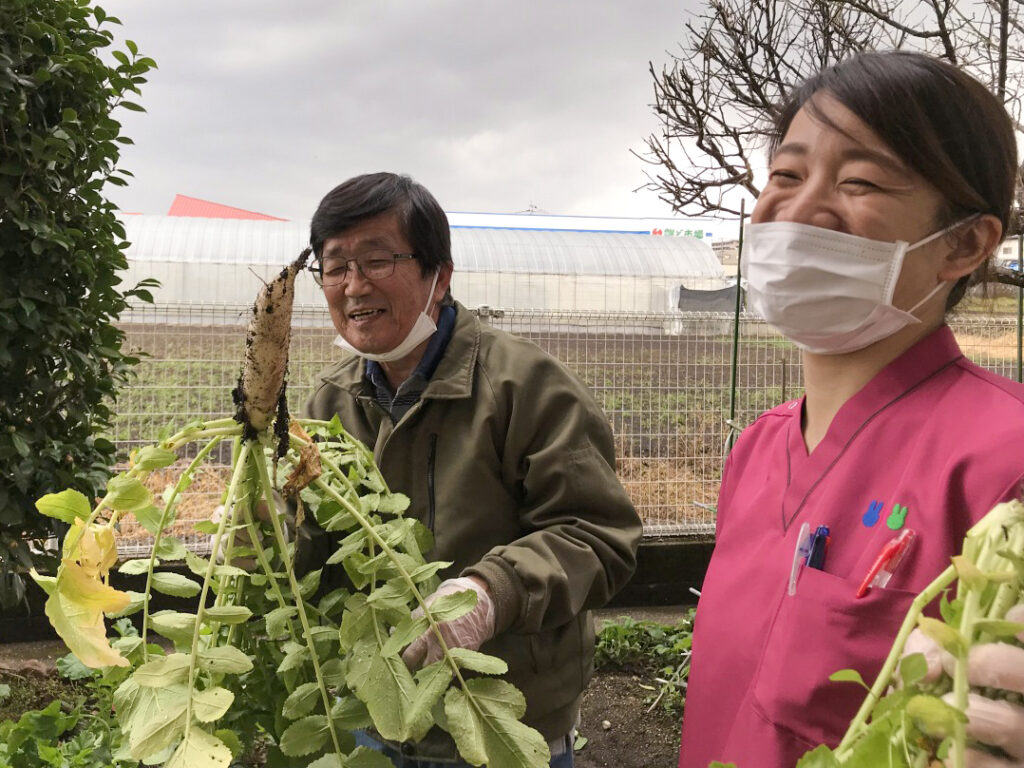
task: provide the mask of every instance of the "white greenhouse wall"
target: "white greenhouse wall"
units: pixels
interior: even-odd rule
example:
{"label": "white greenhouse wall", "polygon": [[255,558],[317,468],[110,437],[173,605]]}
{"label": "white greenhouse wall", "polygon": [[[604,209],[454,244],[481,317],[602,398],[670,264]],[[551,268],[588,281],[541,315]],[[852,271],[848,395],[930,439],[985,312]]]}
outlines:
{"label": "white greenhouse wall", "polygon": [[[708,244],[694,239],[612,233],[518,230],[452,229],[454,271],[452,295],[471,309],[485,305],[497,310],[532,310],[570,312],[664,312],[670,310],[672,293],[680,284],[695,290],[713,290],[727,286],[726,276]],[[260,286],[301,250],[309,228],[303,223],[141,216],[124,219],[129,240],[127,286],[149,277],[159,280],[162,286],[152,290],[157,304],[247,305],[253,300]],[[322,292],[308,273],[296,283],[296,303],[301,306],[325,307]]]}

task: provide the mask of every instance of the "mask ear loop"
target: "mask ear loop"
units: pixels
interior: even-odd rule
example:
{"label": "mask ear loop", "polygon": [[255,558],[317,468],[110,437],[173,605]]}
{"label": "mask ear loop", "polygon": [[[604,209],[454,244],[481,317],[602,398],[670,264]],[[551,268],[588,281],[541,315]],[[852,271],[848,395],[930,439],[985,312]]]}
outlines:
{"label": "mask ear loop", "polygon": [[[937,232],[922,239],[907,247],[904,252],[904,255],[910,251],[926,244],[972,221],[980,216],[980,213],[974,213]],[[914,314],[914,312],[933,298],[949,281],[941,281],[923,298],[912,307],[906,311],[910,314]]]}

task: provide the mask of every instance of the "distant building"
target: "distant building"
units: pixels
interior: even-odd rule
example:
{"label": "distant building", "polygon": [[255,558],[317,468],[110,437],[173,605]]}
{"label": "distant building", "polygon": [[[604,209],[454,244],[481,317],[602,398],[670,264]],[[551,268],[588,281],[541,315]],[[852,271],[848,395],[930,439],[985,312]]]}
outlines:
{"label": "distant building", "polygon": [[712,243],[712,249],[715,255],[723,267],[736,266],[738,260],[739,248],[739,240],[733,240],[721,241]]}
{"label": "distant building", "polygon": [[994,256],[995,266],[1007,266],[1011,263],[1015,263],[1012,268],[1016,268],[1016,263],[1018,259],[1020,243],[1019,245],[1020,236],[1008,237],[999,247]]}

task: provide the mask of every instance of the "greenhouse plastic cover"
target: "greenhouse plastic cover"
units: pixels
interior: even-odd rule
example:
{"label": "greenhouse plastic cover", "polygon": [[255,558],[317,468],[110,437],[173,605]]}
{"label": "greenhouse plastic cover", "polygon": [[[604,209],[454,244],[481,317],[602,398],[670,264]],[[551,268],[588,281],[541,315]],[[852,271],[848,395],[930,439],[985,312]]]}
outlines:
{"label": "greenhouse plastic cover", "polygon": [[[527,229],[456,228],[452,228],[452,257],[457,271],[582,275],[621,275],[676,278],[691,277],[722,278],[723,270],[708,243],[690,237]],[[282,265],[291,261],[308,242],[309,222],[243,220],[143,215],[131,215],[122,217],[130,245],[126,252],[127,259],[138,261],[254,265]]]}

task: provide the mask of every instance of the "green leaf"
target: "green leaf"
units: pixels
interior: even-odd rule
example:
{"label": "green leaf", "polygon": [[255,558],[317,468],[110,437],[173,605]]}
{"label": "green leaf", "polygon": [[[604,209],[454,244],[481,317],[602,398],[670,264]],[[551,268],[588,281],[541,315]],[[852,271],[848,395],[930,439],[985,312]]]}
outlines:
{"label": "green leaf", "polygon": [[423,616],[417,617],[408,616],[399,623],[380,650],[381,655],[394,655],[426,631],[429,626],[427,618]]}
{"label": "green leaf", "polygon": [[458,647],[449,649],[449,653],[461,669],[465,669],[487,675],[502,675],[508,671],[507,663],[502,659],[472,650]]}
{"label": "green leaf", "polygon": [[851,669],[843,669],[831,674],[828,679],[834,682],[852,682],[857,684],[866,689],[870,690],[870,686],[865,683],[861,675],[857,670]]}
{"label": "green leaf", "polygon": [[344,560],[357,552],[361,552],[366,544],[368,534],[364,529],[360,528],[347,536],[342,540],[339,547],[326,561],[327,564],[336,564]]}
{"label": "green leaf", "polygon": [[207,559],[201,557],[190,551],[186,550],[184,557],[186,565],[193,574],[201,577],[205,577],[209,563]]}
{"label": "green leaf", "polygon": [[197,666],[206,671],[229,674],[244,674],[253,669],[253,662],[244,652],[234,646],[220,646],[198,652]]}
{"label": "green leaf", "polygon": [[899,669],[899,673],[905,688],[914,684],[924,678],[927,673],[928,669],[927,661],[922,653],[913,653],[903,658],[900,663]]}
{"label": "green leaf", "polygon": [[465,689],[452,688],[446,693],[444,707],[448,727],[462,757],[470,763],[479,764],[524,766],[530,768],[547,768],[550,758],[550,753],[544,737],[518,720],[525,712],[525,700],[520,692],[506,682],[489,678],[467,679]]}
{"label": "green leaf", "polygon": [[179,459],[177,454],[173,451],[153,445],[141,448],[133,457],[133,462],[134,468],[146,471],[151,471],[169,466]]}
{"label": "green leaf", "polygon": [[313,753],[321,749],[329,737],[328,721],[326,715],[312,715],[295,722],[286,729],[281,738],[280,745],[281,752],[288,757],[299,757]]}
{"label": "green leaf", "polygon": [[417,686],[408,717],[410,724],[410,738],[415,741],[422,739],[433,724],[431,713],[434,707],[444,694],[450,684],[453,677],[453,671],[446,661],[442,660],[418,670],[415,680]]}
{"label": "green leaf", "polygon": [[410,714],[416,690],[412,675],[400,657],[374,655],[370,662],[365,680],[355,692],[366,704],[376,728],[385,739],[404,742],[410,738],[413,723],[410,722]]}
{"label": "green leaf", "polygon": [[411,593],[407,585],[389,581],[371,592],[366,602],[376,610],[397,609],[405,608],[411,597]]}
{"label": "green leaf", "polygon": [[232,751],[223,741],[194,725],[189,731],[188,738],[181,742],[164,768],[229,768],[232,758]]}
{"label": "green leaf", "polygon": [[234,699],[234,693],[222,687],[214,687],[201,691],[194,691],[193,696],[193,713],[197,720],[206,723],[214,721],[222,717],[230,707]]}
{"label": "green leaf", "polygon": [[161,559],[170,561],[173,560],[180,560],[185,558],[187,551],[182,540],[172,537],[162,536],[153,552]]}
{"label": "green leaf", "polygon": [[377,506],[377,511],[383,514],[392,514],[397,515],[402,513],[409,507],[410,499],[406,495],[399,493],[391,493],[381,497]]}
{"label": "green leaf", "polygon": [[150,661],[138,667],[133,675],[135,682],[140,686],[148,688],[166,687],[177,683],[183,683],[187,681],[191,658],[188,654],[174,653],[168,656]]}
{"label": "green leaf", "polygon": [[286,699],[282,708],[282,715],[289,720],[295,720],[309,714],[320,701],[320,692],[318,684],[314,682],[310,682],[298,686]]}
{"label": "green leaf", "polygon": [[19,433],[15,432],[10,434],[10,438],[18,454],[23,457],[26,458],[31,454],[31,446]]}
{"label": "green leaf", "polygon": [[191,641],[195,625],[196,616],[193,614],[170,611],[160,611],[150,615],[150,625],[155,632],[177,643]]}
{"label": "green leaf", "polygon": [[[129,745],[132,756],[138,759],[142,759],[158,753],[169,747],[182,736],[185,727],[188,698],[188,688],[180,684],[156,688],[145,688],[141,689],[149,704],[133,712],[130,728],[123,729],[129,732]],[[146,713],[146,717],[139,716],[142,712]]]}
{"label": "green leaf", "polygon": [[453,564],[449,561],[434,561],[414,568],[409,574],[411,579],[418,584],[428,580],[435,575],[439,571]]}
{"label": "green leaf", "polygon": [[936,739],[941,739],[953,733],[957,722],[966,723],[967,719],[966,715],[935,696],[917,695],[910,699],[906,707],[906,714],[913,719],[915,723],[922,732]]}
{"label": "green leaf", "polygon": [[152,587],[157,591],[167,595],[178,597],[190,597],[200,594],[202,586],[184,575],[170,572],[157,572],[152,575]]}
{"label": "green leaf", "polygon": [[134,511],[152,505],[152,497],[150,492],[137,478],[124,474],[112,477],[107,486],[107,494],[105,498],[107,505],[118,511]]}
{"label": "green leaf", "polygon": [[975,622],[974,626],[976,630],[998,638],[1008,638],[1016,636],[1019,633],[1024,632],[1024,624],[1007,620],[987,619],[983,619]]}
{"label": "green leaf", "polygon": [[967,642],[957,629],[930,617],[920,616],[918,620],[918,624],[924,634],[934,640],[944,649],[956,657],[962,657],[967,651]]}
{"label": "green leaf", "polygon": [[252,615],[252,611],[244,606],[228,606],[212,606],[205,609],[204,616],[204,621],[214,621],[226,624],[240,624],[246,622]]}
{"label": "green leaf", "polygon": [[345,764],[345,768],[394,768],[392,763],[383,753],[377,752],[367,747],[361,746],[355,749],[350,755]]}
{"label": "green leaf", "polygon": [[87,519],[91,513],[91,506],[87,498],[81,492],[71,489],[55,494],[48,494],[39,499],[36,503],[36,508],[41,514],[58,519],[68,524],[72,524],[76,518]]}
{"label": "green leaf", "polygon": [[952,558],[952,562],[957,571],[958,579],[972,590],[983,589],[987,582],[986,575],[968,558],[963,555],[957,555]]}
{"label": "green leaf", "polygon": [[435,621],[439,623],[447,622],[465,615],[475,607],[477,600],[477,595],[473,590],[469,589],[465,591],[444,595],[428,605],[429,610]]}
{"label": "green leaf", "polygon": [[228,729],[219,729],[214,732],[214,736],[222,741],[231,750],[232,758],[236,758],[242,755],[244,751],[244,746],[235,732]]}
{"label": "green leaf", "polygon": [[[352,764],[349,762],[343,763],[337,754],[326,754],[309,764],[306,768],[348,768]],[[388,768],[394,768],[393,763],[388,759]]]}
{"label": "green leaf", "polygon": [[[126,561],[119,566],[118,572],[125,575],[140,575],[148,572],[150,561],[149,559],[137,559]],[[159,565],[159,559],[154,565]]]}
{"label": "green leaf", "polygon": [[[797,768],[839,768],[840,765],[829,748],[824,745],[820,745],[813,750],[807,753],[801,758],[797,764]],[[734,764],[727,764],[715,762],[710,765],[709,768],[735,768]]]}
{"label": "green leaf", "polygon": [[335,688],[340,688],[346,685],[345,669],[343,660],[339,658],[332,658],[321,664],[321,674],[326,685]]}
{"label": "green leaf", "polygon": [[160,525],[163,513],[161,509],[152,505],[134,512],[134,516],[141,526],[154,537],[160,530]]}
{"label": "green leaf", "polygon": [[277,668],[277,672],[279,675],[294,669],[298,669],[304,665],[310,656],[308,647],[304,646],[299,646],[294,650],[286,654]]}
{"label": "green leaf", "polygon": [[352,731],[363,728],[369,727],[372,723],[367,707],[361,700],[351,695],[337,697],[331,709],[330,716],[335,726],[343,730]]}
{"label": "green leaf", "polygon": [[265,616],[266,627],[268,639],[278,639],[286,635],[288,631],[288,620],[297,615],[298,609],[294,606],[283,606],[272,610]]}
{"label": "green leaf", "polygon": [[[129,616],[142,609],[145,602],[146,597],[145,593],[135,591],[127,589],[126,593],[129,598],[128,604],[120,611],[108,614],[112,618],[119,618]],[[116,647],[116,643],[112,644]]]}

